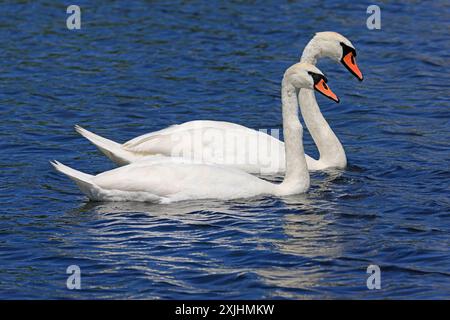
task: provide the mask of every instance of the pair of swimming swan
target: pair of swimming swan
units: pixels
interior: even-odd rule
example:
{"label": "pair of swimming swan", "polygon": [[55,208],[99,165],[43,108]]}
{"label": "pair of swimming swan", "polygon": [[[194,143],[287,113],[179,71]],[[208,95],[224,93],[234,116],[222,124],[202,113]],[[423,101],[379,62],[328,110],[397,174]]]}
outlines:
{"label": "pair of swimming swan", "polygon": [[[124,166],[94,176],[77,171],[56,161],[52,163],[56,169],[70,177],[91,200],[106,201],[147,201],[164,203],[192,199],[228,199],[243,198],[266,194],[280,196],[306,192],[310,185],[309,170],[321,170],[329,168],[344,168],[347,162],[345,152],[340,142],[322,115],[316,101],[313,90],[318,91],[334,101],[340,101],[327,85],[327,80],[321,71],[314,66],[319,58],[328,57],[342,64],[360,80],[364,79],[355,61],[356,50],[349,40],[336,32],[322,32],[316,34],[304,49],[300,62],[287,69],[282,80],[282,110],[284,143],[262,132],[229,122],[209,121],[194,121],[174,126],[138,137],[122,144],[106,139],[77,126],[76,130],[93,143],[116,164]],[[304,154],[303,143],[303,128],[299,120],[298,111],[299,101],[302,116],[320,153],[320,158],[316,160]],[[278,173],[285,172],[284,181],[278,185],[252,175],[251,173]],[[235,148],[236,139],[267,144],[270,148],[255,147],[254,143],[245,144],[242,148]],[[226,133],[228,139],[215,139],[205,140],[205,134],[212,131]],[[188,151],[190,159],[170,156],[176,155],[176,150]],[[189,137],[184,141],[178,141],[184,137]],[[197,163],[192,158],[202,160]],[[245,161],[234,161],[238,158]]]}

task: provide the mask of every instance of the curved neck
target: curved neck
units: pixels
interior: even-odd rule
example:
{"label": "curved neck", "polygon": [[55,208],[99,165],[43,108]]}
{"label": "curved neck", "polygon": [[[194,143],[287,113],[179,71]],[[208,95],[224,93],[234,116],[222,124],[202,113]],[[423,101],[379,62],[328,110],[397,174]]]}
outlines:
{"label": "curved neck", "polygon": [[313,65],[316,65],[317,61],[320,57],[322,55],[322,51],[320,46],[317,42],[315,38],[312,38],[305,47],[304,49],[301,57],[300,62],[305,62],[309,63]]}
{"label": "curved neck", "polygon": [[[307,127],[318,149],[320,156],[319,161],[323,163],[325,167],[338,167],[342,168],[346,166],[347,162],[345,152],[342,145],[337,137],[334,133],[326,120],[323,116],[318,105],[313,90],[301,89],[298,96],[300,104],[301,113]],[[314,65],[317,63],[317,60],[324,56],[328,56],[328,52],[321,46],[319,41],[315,37],[310,40],[303,51],[301,58],[301,62],[307,62]]]}
{"label": "curved neck", "polygon": [[305,192],[309,187],[310,183],[310,179],[303,147],[303,128],[298,117],[298,107],[297,90],[283,77],[282,88],[282,108],[283,130],[285,146],[286,164],[286,171],[284,179],[282,183],[278,185],[278,193],[284,195],[300,193]]}
{"label": "curved neck", "polygon": [[347,162],[345,152],[343,147],[339,140],[323,116],[317,103],[313,90],[301,89],[299,92],[298,97],[300,104],[301,113],[307,127],[320,153],[320,161],[324,163],[326,166],[339,167],[345,167]]}

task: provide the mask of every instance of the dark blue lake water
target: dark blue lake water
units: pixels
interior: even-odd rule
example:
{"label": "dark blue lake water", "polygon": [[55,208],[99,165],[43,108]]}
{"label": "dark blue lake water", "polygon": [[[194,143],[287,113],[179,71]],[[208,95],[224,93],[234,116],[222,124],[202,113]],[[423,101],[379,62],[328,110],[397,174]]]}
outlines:
{"label": "dark blue lake water", "polygon": [[[171,299],[350,298],[450,298],[450,180],[449,37],[450,7],[448,1],[426,1],[380,2],[382,17],[381,30],[367,30],[367,6],[373,4],[338,1],[270,2],[211,1],[194,4],[186,1],[162,2],[74,1],[82,10],[82,30],[70,31],[66,28],[66,2],[34,1],[0,5],[0,170],[0,298],[167,298]],[[227,120],[255,128],[281,128],[280,85],[284,70],[299,59],[301,51],[316,31],[334,30],[347,36],[358,49],[358,63],[366,78],[361,84],[340,65],[322,60],[319,65],[342,102],[338,105],[318,95],[320,107],[346,149],[349,165],[346,170],[312,174],[312,187],[308,194],[284,198],[266,197],[251,200],[186,202],[163,205],[139,203],[89,203],[70,180],[54,171],[48,161],[55,159],[89,173],[98,173],[115,167],[94,146],[73,131],[75,123],[120,142],[177,123],[198,119]],[[82,269],[82,290],[66,289],[66,268],[73,263]],[[371,263],[381,266],[381,290],[368,290],[366,269]],[[309,154],[318,155],[309,136],[304,140]]]}

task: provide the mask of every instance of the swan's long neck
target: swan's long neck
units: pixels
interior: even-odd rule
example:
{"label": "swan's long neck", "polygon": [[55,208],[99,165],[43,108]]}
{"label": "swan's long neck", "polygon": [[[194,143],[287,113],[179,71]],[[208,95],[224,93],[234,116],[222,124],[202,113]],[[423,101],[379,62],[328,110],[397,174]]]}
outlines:
{"label": "swan's long neck", "polygon": [[282,84],[282,110],[283,126],[284,142],[285,140],[286,170],[285,177],[282,183],[277,186],[277,193],[281,195],[295,194],[305,192],[309,187],[310,183],[310,179],[303,147],[303,128],[298,117],[298,106],[297,91],[293,85],[284,76]]}
{"label": "swan's long neck", "polygon": [[318,59],[323,55],[323,51],[322,48],[318,42],[315,38],[312,38],[308,43],[304,49],[301,57],[300,62],[305,62],[309,63],[313,65],[316,65]]}
{"label": "swan's long neck", "polygon": [[313,90],[301,89],[299,93],[300,108],[305,124],[309,131],[320,153],[320,162],[328,166],[338,167],[342,168],[346,166],[347,161],[344,149],[339,140],[323,116],[317,103],[314,92]]}
{"label": "swan's long neck", "polygon": [[[346,167],[347,161],[344,148],[335,134],[322,114],[316,100],[313,90],[301,89],[299,93],[299,99],[302,116],[309,131],[317,147],[320,154],[320,160],[324,165],[342,168]],[[317,60],[324,56],[330,56],[330,52],[315,37],[309,41],[302,54],[301,62],[307,62],[314,65],[317,63]]]}

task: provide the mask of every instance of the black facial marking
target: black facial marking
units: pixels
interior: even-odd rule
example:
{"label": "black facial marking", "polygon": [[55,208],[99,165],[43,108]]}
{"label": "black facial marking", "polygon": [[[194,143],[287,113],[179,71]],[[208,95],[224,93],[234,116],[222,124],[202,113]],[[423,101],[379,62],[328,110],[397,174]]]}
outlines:
{"label": "black facial marking", "polygon": [[342,42],[339,44],[342,46],[343,50],[342,60],[349,52],[353,53],[352,57],[356,57],[357,53],[356,55],[356,50],[353,48],[349,46],[348,46]]}
{"label": "black facial marking", "polygon": [[326,84],[328,82],[327,78],[323,75],[319,74],[309,71],[308,70],[308,74],[313,78],[314,84],[321,82],[319,81],[323,79]]}

